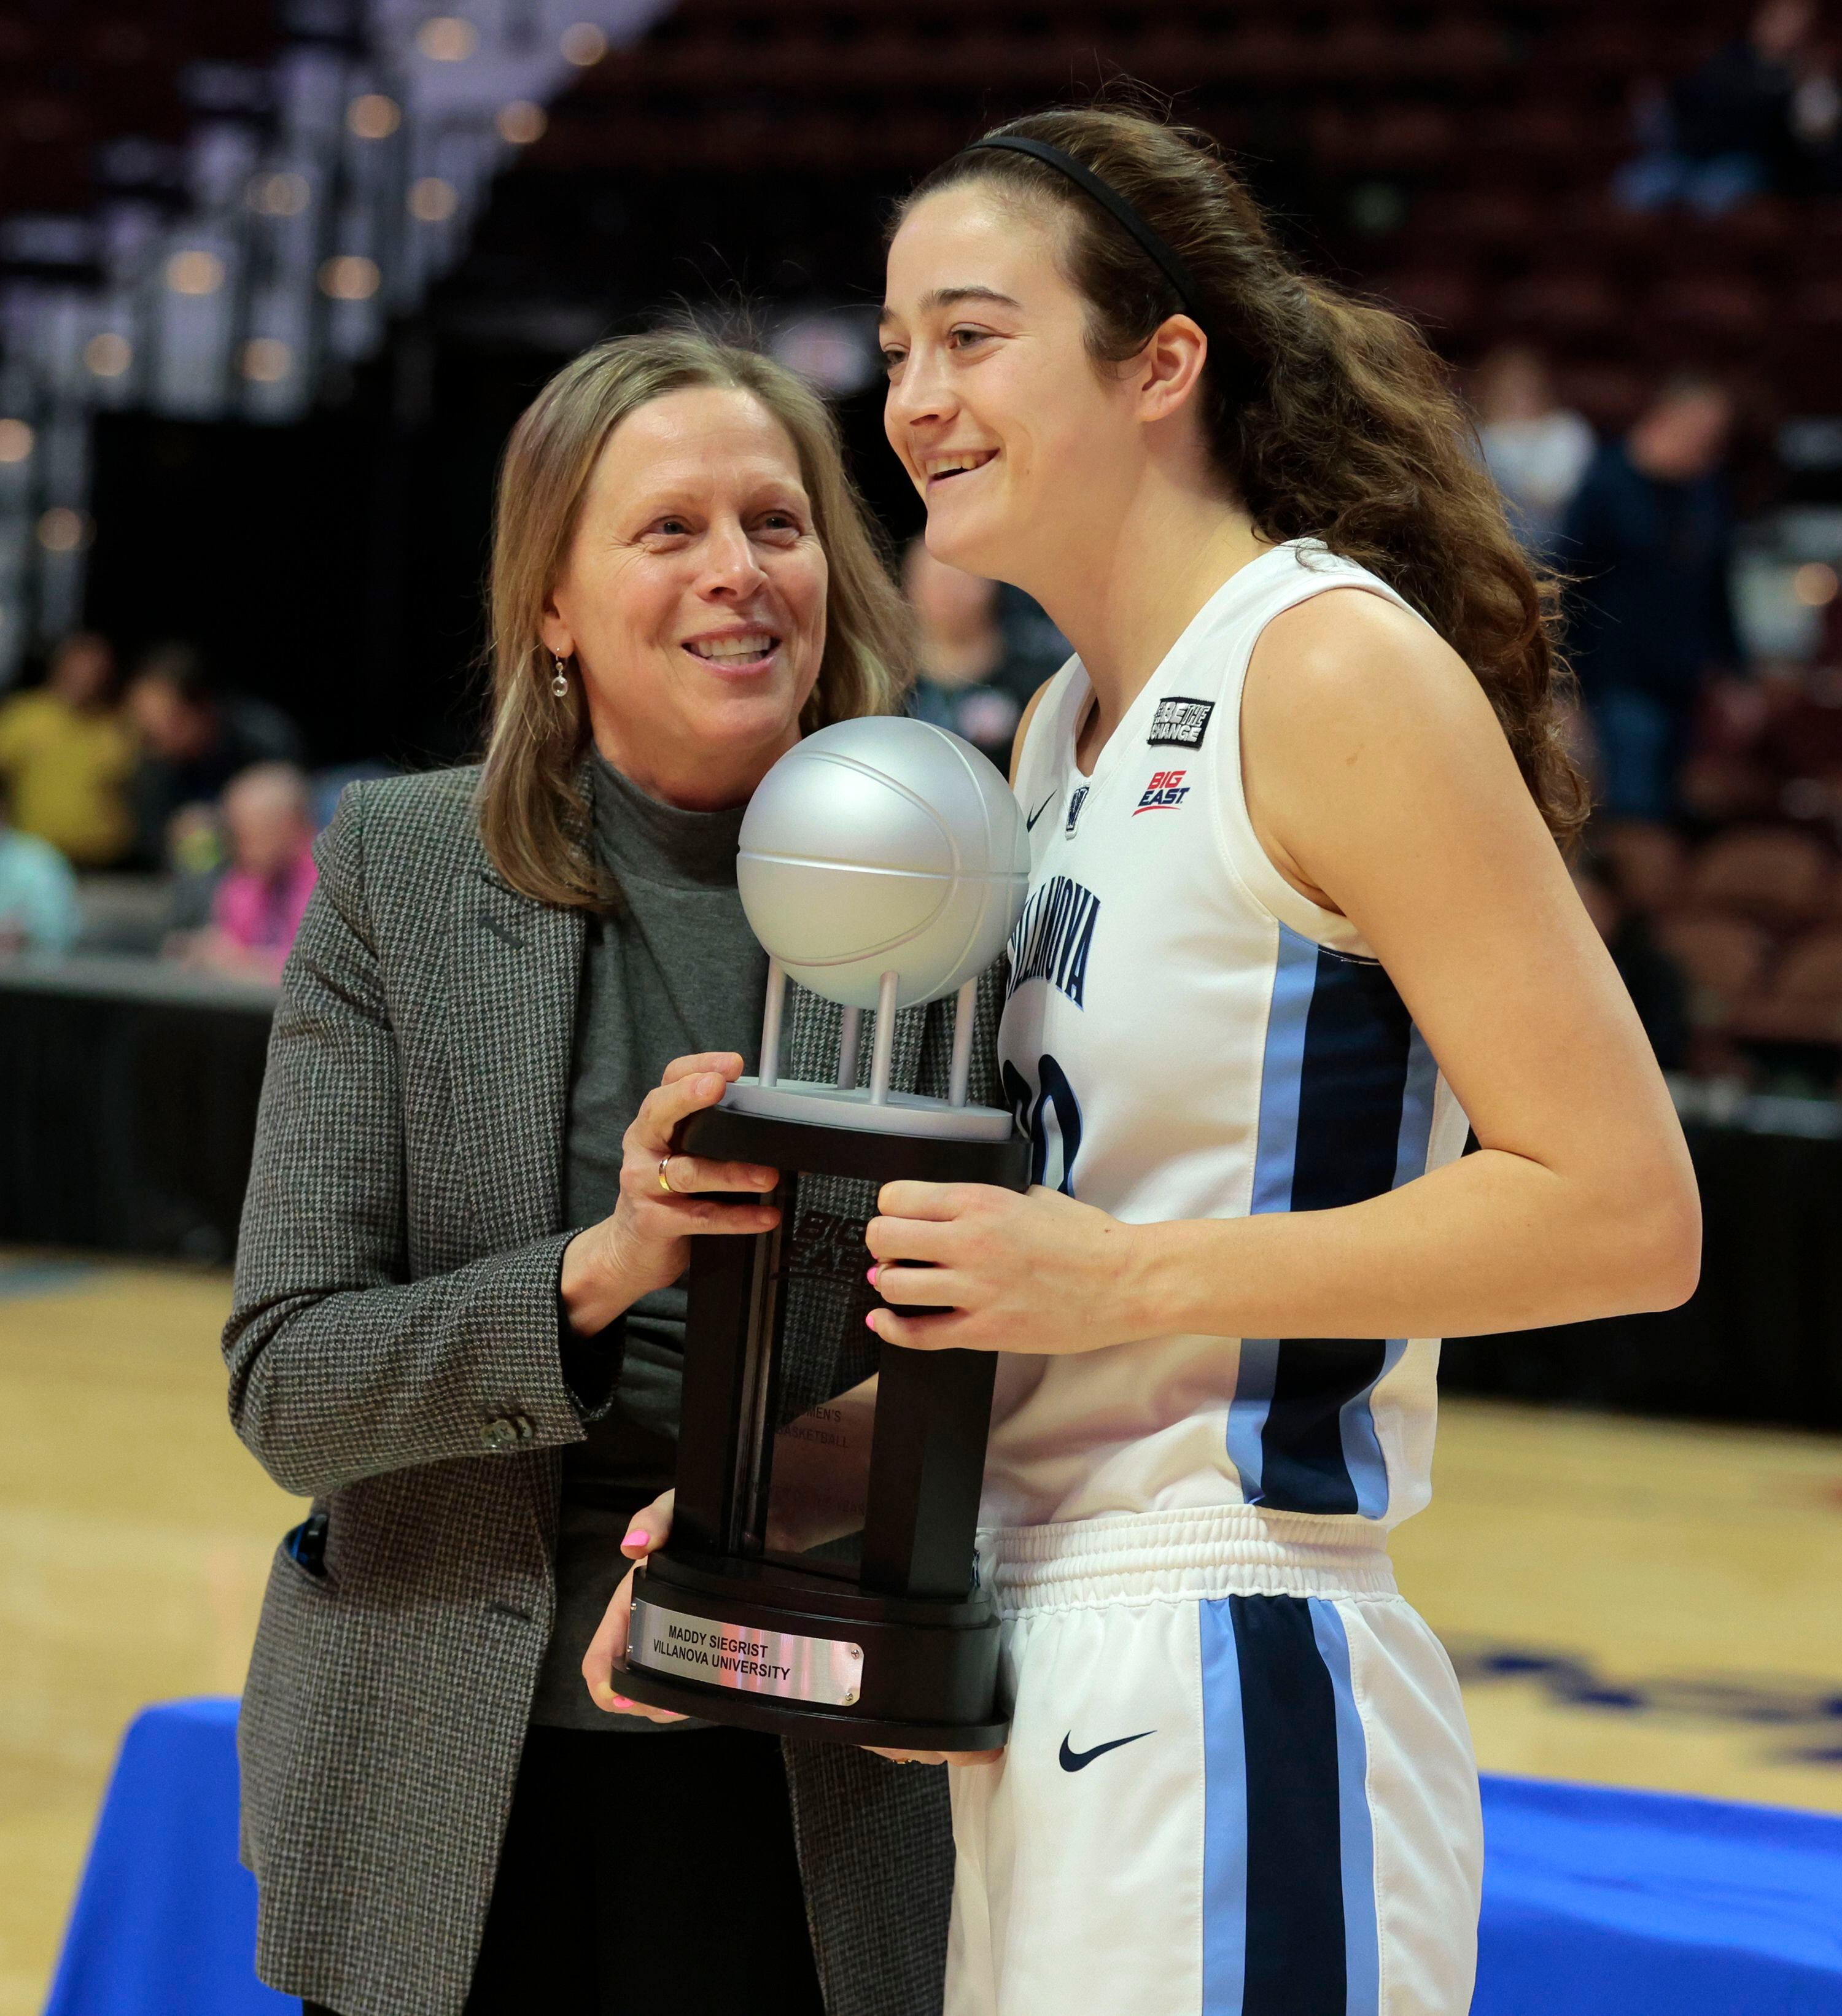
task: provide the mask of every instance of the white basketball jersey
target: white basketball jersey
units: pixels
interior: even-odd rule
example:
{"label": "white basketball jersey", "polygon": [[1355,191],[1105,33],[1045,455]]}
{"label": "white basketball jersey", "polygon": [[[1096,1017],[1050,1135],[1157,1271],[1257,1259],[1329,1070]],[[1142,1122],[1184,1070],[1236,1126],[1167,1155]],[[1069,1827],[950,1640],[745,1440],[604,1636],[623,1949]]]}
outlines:
{"label": "white basketball jersey", "polygon": [[[1468,1124],[1388,976],[1350,922],[1307,901],[1274,869],[1253,834],[1242,790],[1239,732],[1242,693],[1254,643],[1272,617],[1323,590],[1354,586],[1401,600],[1373,574],[1308,540],[1270,549],[1230,578],[1190,623],[1083,777],[1075,761],[1075,737],[1091,690],[1078,658],[1065,666],[1046,692],[1029,729],[1016,785],[1033,843],[1029,898],[1014,935],[1000,1050],[1009,1100],[1034,1146],[1034,1179],[1137,1223],[1335,1208],[1386,1192],[1460,1154]],[[1064,1356],[1001,1356],[981,1524],[998,1528],[1235,1503],[1393,1525],[1426,1503],[1436,1409],[1436,1340],[1236,1339],[1184,1334]]]}

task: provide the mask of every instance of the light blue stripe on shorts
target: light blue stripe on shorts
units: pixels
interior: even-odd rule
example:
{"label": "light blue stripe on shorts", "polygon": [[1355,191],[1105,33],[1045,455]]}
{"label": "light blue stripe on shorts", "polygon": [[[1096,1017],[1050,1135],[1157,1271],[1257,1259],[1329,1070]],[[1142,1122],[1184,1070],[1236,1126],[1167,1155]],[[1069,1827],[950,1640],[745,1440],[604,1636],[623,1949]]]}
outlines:
{"label": "light blue stripe on shorts", "polygon": [[1339,1838],[1347,1988],[1346,2016],[1378,2016],[1379,1985],[1379,1938],[1375,1893],[1373,1831],[1366,1789],[1367,1742],[1354,1697],[1346,1632],[1335,1603],[1313,1597],[1310,1607],[1316,1643],[1330,1675],[1334,1693],[1338,1766]]}
{"label": "light blue stripe on shorts", "polygon": [[1202,2016],[1241,2016],[1245,1982],[1247,1830],[1245,1734],[1242,1721],[1238,1647],[1229,1603],[1205,1601],[1198,1605],[1205,1771]]}

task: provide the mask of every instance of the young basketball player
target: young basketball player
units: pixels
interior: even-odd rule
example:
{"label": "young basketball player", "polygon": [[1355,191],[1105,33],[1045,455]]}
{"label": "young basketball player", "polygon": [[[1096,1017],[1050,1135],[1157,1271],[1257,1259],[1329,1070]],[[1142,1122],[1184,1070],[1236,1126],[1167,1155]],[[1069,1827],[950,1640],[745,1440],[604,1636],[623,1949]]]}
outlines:
{"label": "young basketball player", "polygon": [[1481,1857],[1476,1769],[1451,1665],[1393,1583],[1386,1534],[1428,1499],[1437,1338],[1673,1305],[1692,1288],[1700,1247],[1696,1199],[1680,1132],[1632,1010],[1570,886],[1559,851],[1584,809],[1563,743],[1545,607],[1430,355],[1404,323],[1299,272],[1206,141],[1129,112],[1088,109],[1019,121],[946,163],[908,201],[890,247],[885,326],[889,437],[926,501],[931,552],[1035,596],[1079,653],[1032,703],[1015,769],[1034,855],[1000,1039],[1006,1082],[1036,1147],[1033,1193],[893,1183],[868,1234],[884,1297],[950,1313],[871,1319],[893,1344],[1001,1350],[979,1571],[1004,1618],[1014,1723],[1003,1758],[953,1773],[958,1863],[948,2016],[1463,2016],[1471,1997]]}

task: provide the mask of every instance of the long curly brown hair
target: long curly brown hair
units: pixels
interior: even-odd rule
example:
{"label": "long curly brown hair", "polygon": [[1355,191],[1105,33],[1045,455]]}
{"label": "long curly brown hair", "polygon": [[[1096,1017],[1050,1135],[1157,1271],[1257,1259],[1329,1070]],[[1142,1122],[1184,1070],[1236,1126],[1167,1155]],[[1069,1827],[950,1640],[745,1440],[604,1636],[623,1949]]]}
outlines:
{"label": "long curly brown hair", "polygon": [[[1563,734],[1572,682],[1557,650],[1558,582],[1533,567],[1510,530],[1498,491],[1476,454],[1473,430],[1440,360],[1411,323],[1299,268],[1278,243],[1256,201],[1208,137],[1135,104],[1052,109],[993,130],[1052,144],[1080,160],[1133,203],[1189,268],[1213,347],[1203,382],[1206,424],[1218,466],[1260,535],[1275,542],[1309,535],[1375,573],[1415,607],[1466,661],[1487,693],[1530,791],[1556,840],[1568,845],[1586,819],[1588,795]],[[1168,279],[1130,234],[1055,169],[1027,155],[996,149],[957,154],[928,175],[904,202],[890,230],[925,196],[974,180],[1051,210],[1066,225],[1059,261],[1088,307],[1087,345],[1097,361],[1117,365],[1141,351],[1163,320],[1184,310]]]}

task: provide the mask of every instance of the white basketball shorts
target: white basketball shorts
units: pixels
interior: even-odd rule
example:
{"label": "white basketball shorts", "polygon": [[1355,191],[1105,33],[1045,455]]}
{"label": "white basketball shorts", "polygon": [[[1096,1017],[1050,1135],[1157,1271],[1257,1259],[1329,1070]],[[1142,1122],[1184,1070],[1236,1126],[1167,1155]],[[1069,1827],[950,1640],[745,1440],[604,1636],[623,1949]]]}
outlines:
{"label": "white basketball shorts", "polygon": [[1476,1768],[1455,1678],[1442,1647],[1396,1590],[1382,1535],[1357,1521],[1276,1514],[1240,1506],[1113,1517],[982,1535],[979,1575],[1004,1618],[1004,1676],[1014,1715],[1003,1760],[950,1772],[957,1859],[945,2016],[1465,2016],[1472,1995],[1483,1854]]}

